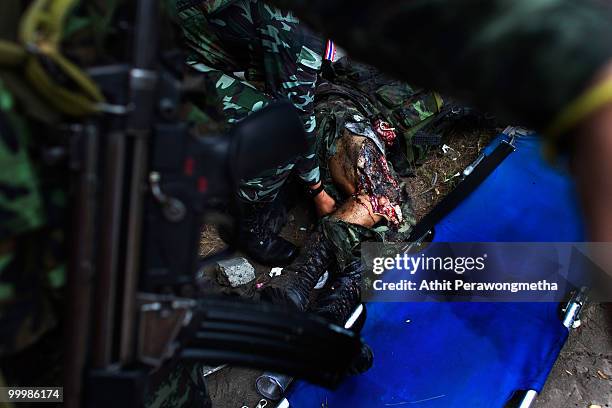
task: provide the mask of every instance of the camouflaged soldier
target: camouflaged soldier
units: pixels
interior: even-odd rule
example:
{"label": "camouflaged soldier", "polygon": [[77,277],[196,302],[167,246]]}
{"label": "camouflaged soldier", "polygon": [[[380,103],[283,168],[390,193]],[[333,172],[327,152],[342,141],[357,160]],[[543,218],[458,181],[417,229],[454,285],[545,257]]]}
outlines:
{"label": "camouflaged soldier", "polygon": [[[241,224],[236,243],[252,258],[265,264],[285,265],[297,255],[296,247],[274,233],[264,221],[264,214],[272,211],[274,200],[293,168],[310,190],[320,215],[332,212],[335,202],[321,187],[319,170],[314,152],[316,120],[313,111],[315,85],[327,44],[302,26],[292,13],[279,10],[261,0],[181,0],[176,2],[176,10],[189,50],[188,64],[206,78],[209,86],[205,110],[213,103],[220,107],[222,118],[229,123],[238,121],[276,99],[290,100],[301,114],[309,143],[305,155],[265,172],[256,178],[243,181],[239,189]],[[240,71],[245,77],[238,76]]]}
{"label": "camouflaged soldier", "polygon": [[[262,291],[263,297],[276,303],[290,304],[303,311],[308,308],[334,322],[344,324],[360,300],[362,269],[360,262],[360,244],[365,241],[392,242],[403,242],[408,239],[415,221],[409,195],[405,184],[397,175],[387,154],[405,138],[410,149],[416,147],[414,137],[416,129],[427,132],[440,120],[445,119],[447,110],[440,96],[436,93],[414,88],[405,83],[392,79],[369,67],[352,61],[346,57],[332,65],[329,75],[318,83],[316,95],[315,110],[318,125],[316,150],[325,188],[339,204],[338,210],[322,219],[307,241],[298,259],[285,269],[280,277],[273,278]],[[318,296],[316,305],[310,305],[313,289],[319,279],[327,270],[331,275],[324,292]]]}

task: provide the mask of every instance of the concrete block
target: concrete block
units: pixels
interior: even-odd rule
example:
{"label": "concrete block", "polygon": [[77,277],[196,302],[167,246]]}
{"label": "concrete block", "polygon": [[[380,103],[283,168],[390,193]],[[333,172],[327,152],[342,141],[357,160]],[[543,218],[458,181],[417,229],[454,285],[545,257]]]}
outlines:
{"label": "concrete block", "polygon": [[241,258],[236,258],[217,262],[218,279],[221,284],[228,285],[234,288],[240,286],[247,284],[255,279],[255,268],[249,263],[247,259],[240,257]]}

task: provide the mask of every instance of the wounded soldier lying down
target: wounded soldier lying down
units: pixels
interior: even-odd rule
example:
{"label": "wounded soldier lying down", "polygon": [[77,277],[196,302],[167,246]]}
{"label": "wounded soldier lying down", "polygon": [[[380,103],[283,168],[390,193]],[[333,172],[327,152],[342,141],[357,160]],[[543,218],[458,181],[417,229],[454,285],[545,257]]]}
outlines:
{"label": "wounded soldier lying down", "polygon": [[[405,138],[413,130],[441,113],[441,100],[436,94],[416,91],[405,84],[387,79],[374,70],[343,59],[334,65],[334,75],[330,81],[322,81],[318,86],[315,107],[317,122],[317,151],[324,187],[339,204],[334,213],[322,219],[304,246],[299,257],[277,277],[272,279],[263,289],[262,296],[276,303],[290,304],[301,310],[310,309],[336,323],[344,323],[359,302],[361,283],[360,243],[364,241],[402,241],[407,239],[415,221],[405,185],[398,177],[388,159],[387,152],[397,150],[401,138]],[[310,305],[313,289],[326,270],[330,273],[326,289],[314,305]]]}

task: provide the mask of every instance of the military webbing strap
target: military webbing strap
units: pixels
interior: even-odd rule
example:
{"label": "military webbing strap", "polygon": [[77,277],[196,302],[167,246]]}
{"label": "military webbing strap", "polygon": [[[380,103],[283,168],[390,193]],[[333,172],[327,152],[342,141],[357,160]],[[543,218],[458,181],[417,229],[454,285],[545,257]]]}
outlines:
{"label": "military webbing strap", "polygon": [[[22,66],[29,84],[52,106],[61,113],[73,116],[84,116],[97,112],[104,99],[96,85],[81,69],[61,55],[59,48],[62,32],[62,28],[67,15],[77,0],[34,0],[22,18],[19,27],[19,44],[4,40],[0,40],[0,66],[13,67]],[[44,68],[49,65],[53,66],[64,74],[63,83],[57,82]]]}
{"label": "military webbing strap", "polygon": [[20,101],[20,108],[27,118],[33,119],[42,123],[49,125],[54,125],[60,122],[61,117],[60,113],[42,98],[32,87],[24,76],[16,70],[4,69],[0,69],[0,79],[3,85],[16,100]]}
{"label": "military webbing strap", "polygon": [[359,91],[340,85],[325,81],[317,86],[316,94],[317,98],[332,96],[338,96],[346,98],[354,102],[361,113],[369,119],[372,120],[377,119],[379,113],[377,109],[369,102],[368,98]]}

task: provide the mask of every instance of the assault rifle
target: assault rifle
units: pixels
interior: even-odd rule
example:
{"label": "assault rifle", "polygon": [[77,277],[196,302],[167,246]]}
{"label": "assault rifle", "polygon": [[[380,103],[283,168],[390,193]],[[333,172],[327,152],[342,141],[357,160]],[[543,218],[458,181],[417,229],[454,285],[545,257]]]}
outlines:
{"label": "assault rifle", "polygon": [[285,373],[327,386],[337,385],[362,346],[358,335],[310,315],[300,314],[266,305],[202,296],[195,277],[205,260],[198,258],[198,250],[204,215],[214,203],[229,203],[239,181],[301,153],[305,144],[303,126],[293,107],[287,103],[274,104],[238,124],[226,136],[198,135],[193,128],[179,119],[179,105],[199,90],[186,87],[180,75],[182,68],[172,52],[160,52],[158,37],[159,0],[137,0],[132,45],[132,62],[91,68],[88,73],[105,96],[104,115],[67,126],[73,139],[71,165],[77,175],[75,183],[76,205],[73,212],[72,253],[68,276],[67,297],[65,387],[64,400],[67,406],[142,406],[151,376],[165,371],[175,362],[228,363],[261,368]]}

